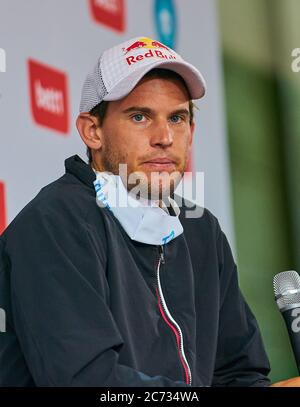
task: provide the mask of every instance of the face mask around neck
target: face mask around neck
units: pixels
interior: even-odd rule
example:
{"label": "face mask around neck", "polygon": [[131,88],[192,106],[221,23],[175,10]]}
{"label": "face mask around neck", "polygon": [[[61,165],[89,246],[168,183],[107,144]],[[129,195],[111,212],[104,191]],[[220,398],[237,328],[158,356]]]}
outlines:
{"label": "face mask around neck", "polygon": [[179,217],[180,210],[176,203],[172,198],[168,198],[175,212],[175,216],[170,215],[156,203],[143,199],[137,199],[132,195],[128,191],[124,185],[120,176],[105,172],[99,172],[93,169],[96,175],[96,179],[94,183],[96,194],[96,202],[99,207],[109,209],[118,220],[129,237],[133,240],[144,243],[154,245],[164,245],[183,233],[183,228],[180,222]]}

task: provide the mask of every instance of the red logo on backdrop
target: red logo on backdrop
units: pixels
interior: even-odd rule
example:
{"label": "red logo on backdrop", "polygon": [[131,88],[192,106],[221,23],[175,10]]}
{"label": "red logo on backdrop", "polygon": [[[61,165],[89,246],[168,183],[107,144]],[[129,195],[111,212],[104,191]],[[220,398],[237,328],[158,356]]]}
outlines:
{"label": "red logo on backdrop", "polygon": [[125,0],[90,0],[90,7],[93,19],[98,23],[102,24],[119,32],[125,32]]}
{"label": "red logo on backdrop", "polygon": [[47,127],[62,133],[68,133],[69,129],[69,116],[68,95],[67,76],[65,73],[30,59],[28,62],[31,109],[34,120],[37,124]]}
{"label": "red logo on backdrop", "polygon": [[6,227],[6,207],[5,202],[6,204],[5,195],[5,188],[4,183],[0,181],[0,234],[3,232]]}

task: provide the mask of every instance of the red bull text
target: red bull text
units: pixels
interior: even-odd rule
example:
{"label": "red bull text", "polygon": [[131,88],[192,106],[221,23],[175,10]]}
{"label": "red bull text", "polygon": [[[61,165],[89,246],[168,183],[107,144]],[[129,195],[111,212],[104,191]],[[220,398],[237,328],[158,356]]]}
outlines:
{"label": "red bull text", "polygon": [[126,59],[128,66],[145,59],[146,58],[158,58],[170,60],[171,59],[176,59],[176,56],[172,54],[167,53],[169,54],[163,53],[164,52],[158,50],[154,50],[150,49],[149,51],[143,54],[139,54],[135,56],[128,56]]}

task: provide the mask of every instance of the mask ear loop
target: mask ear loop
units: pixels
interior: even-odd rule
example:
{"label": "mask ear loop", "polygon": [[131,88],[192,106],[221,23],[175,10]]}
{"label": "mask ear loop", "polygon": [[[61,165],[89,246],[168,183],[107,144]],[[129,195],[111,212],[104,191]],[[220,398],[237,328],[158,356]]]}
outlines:
{"label": "mask ear loop", "polygon": [[99,207],[105,207],[111,210],[106,197],[102,189],[102,187],[101,183],[99,179],[97,179],[93,182],[94,184],[94,185],[96,193],[96,202]]}

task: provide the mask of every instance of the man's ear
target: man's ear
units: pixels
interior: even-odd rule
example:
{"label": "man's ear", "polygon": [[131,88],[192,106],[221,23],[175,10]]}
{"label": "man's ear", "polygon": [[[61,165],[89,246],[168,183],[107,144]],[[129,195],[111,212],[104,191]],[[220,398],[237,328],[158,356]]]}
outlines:
{"label": "man's ear", "polygon": [[76,120],[76,126],[82,140],[88,147],[92,149],[99,150],[102,146],[102,131],[100,126],[99,128],[99,123],[97,117],[93,116],[87,112],[83,112],[85,113],[80,113]]}

